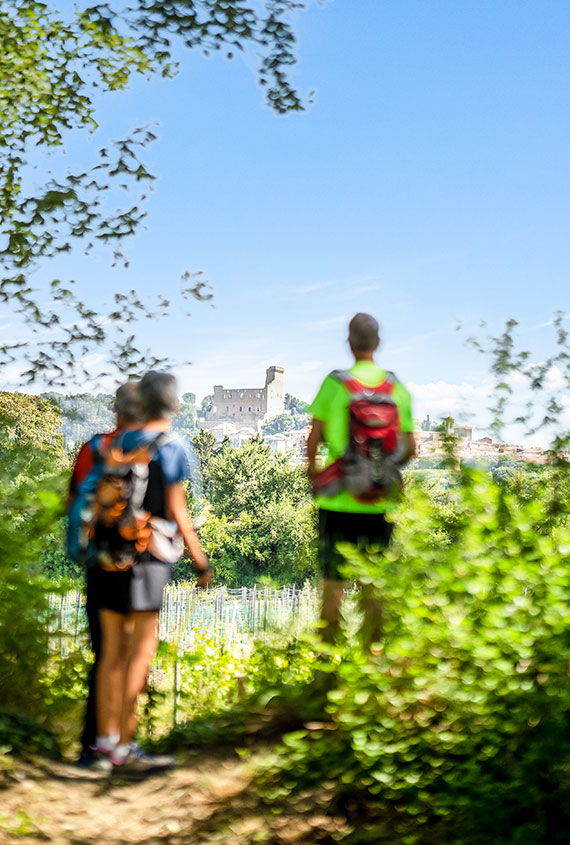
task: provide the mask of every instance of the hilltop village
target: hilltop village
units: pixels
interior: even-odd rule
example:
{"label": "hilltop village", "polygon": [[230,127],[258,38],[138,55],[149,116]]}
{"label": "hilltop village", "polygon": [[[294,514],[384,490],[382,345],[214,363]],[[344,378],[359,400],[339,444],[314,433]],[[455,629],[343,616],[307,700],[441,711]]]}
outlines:
{"label": "hilltop village", "polygon": [[[198,416],[198,425],[212,432],[218,442],[227,437],[234,447],[260,433],[275,453],[290,453],[294,461],[303,461],[306,438],[309,431],[308,418],[305,425],[282,432],[269,434],[262,431],[262,427],[277,416],[293,413],[285,407],[284,368],[273,365],[266,370],[264,387],[230,388],[215,384],[213,403],[209,411]],[[515,459],[536,463],[546,463],[549,454],[540,447],[495,442],[489,435],[473,440],[473,427],[456,425],[450,430],[457,439],[457,456],[465,460],[483,457],[499,457]],[[428,416],[423,422],[415,419],[416,429],[417,458],[444,455],[442,436]]]}

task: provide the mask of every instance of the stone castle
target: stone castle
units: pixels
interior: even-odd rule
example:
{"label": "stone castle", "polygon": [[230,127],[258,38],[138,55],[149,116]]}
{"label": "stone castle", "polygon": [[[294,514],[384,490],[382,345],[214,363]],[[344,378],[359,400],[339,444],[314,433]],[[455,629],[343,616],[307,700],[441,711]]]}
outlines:
{"label": "stone castle", "polygon": [[232,423],[238,426],[248,426],[257,429],[261,422],[283,412],[284,408],[283,377],[284,369],[278,366],[270,366],[266,371],[265,387],[261,388],[226,388],[220,385],[214,385],[214,397],[212,409],[206,413],[205,418],[206,427],[210,428],[221,422]]}

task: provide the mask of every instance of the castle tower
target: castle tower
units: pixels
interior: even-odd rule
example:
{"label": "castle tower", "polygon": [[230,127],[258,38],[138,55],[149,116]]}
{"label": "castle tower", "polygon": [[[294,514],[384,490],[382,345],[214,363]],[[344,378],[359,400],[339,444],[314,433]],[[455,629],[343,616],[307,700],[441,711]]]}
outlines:
{"label": "castle tower", "polygon": [[221,422],[230,423],[236,426],[245,426],[250,427],[254,430],[258,429],[263,420],[279,414],[284,410],[283,376],[284,368],[276,366],[272,366],[267,369],[264,388],[228,388],[221,385],[214,385],[214,400],[211,410],[206,413],[202,421],[206,428]]}
{"label": "castle tower", "polygon": [[271,417],[275,416],[283,412],[284,408],[283,379],[284,368],[277,366],[270,366],[266,371],[266,381],[265,385],[266,401],[266,416]]}

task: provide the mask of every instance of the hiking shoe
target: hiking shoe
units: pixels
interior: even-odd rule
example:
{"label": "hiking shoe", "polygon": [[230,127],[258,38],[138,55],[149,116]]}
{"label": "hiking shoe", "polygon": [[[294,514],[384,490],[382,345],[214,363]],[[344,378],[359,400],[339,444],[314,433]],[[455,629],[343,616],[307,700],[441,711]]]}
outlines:
{"label": "hiking shoe", "polygon": [[97,759],[94,751],[90,750],[82,750],[75,764],[77,768],[84,769],[91,769],[96,759]]}
{"label": "hiking shoe", "polygon": [[76,767],[86,772],[94,772],[102,774],[111,774],[113,768],[110,760],[109,755],[105,756],[91,750],[87,751],[83,750],[75,763]]}
{"label": "hiking shoe", "polygon": [[116,757],[113,751],[110,757],[114,774],[144,777],[148,775],[163,773],[173,768],[175,764],[173,758],[161,755],[151,755],[146,753],[135,744],[132,744],[125,758]]}
{"label": "hiking shoe", "polygon": [[106,747],[95,744],[91,747],[94,758],[92,765],[90,766],[91,770],[107,774],[111,774],[113,770],[113,765],[111,761],[112,750]]}
{"label": "hiking shoe", "polygon": [[90,768],[92,772],[93,771],[98,772],[104,774],[111,774],[113,770],[113,765],[109,757],[110,756],[101,755],[96,757]]}

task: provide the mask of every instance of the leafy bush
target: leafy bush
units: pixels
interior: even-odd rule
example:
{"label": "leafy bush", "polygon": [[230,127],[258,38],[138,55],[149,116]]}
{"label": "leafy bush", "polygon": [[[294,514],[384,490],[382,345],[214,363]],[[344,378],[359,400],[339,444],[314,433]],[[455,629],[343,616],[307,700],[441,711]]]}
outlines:
{"label": "leafy bush", "polygon": [[[60,437],[57,433],[58,415],[48,403],[36,397],[18,397],[18,402],[12,402],[12,394],[2,394],[0,405],[0,608],[0,705],[3,729],[11,717],[30,718],[45,726],[59,714],[64,701],[73,695],[75,680],[68,677],[66,661],[50,666],[50,628],[51,618],[48,596],[54,585],[38,574],[46,540],[50,537],[61,514],[64,485],[62,468],[65,464]],[[10,745],[16,747],[23,731],[14,729]]]}
{"label": "leafy bush", "polygon": [[232,588],[257,583],[261,577],[267,576],[279,583],[301,582],[314,575],[316,566],[315,515],[303,467],[292,466],[285,456],[275,456],[261,438],[255,438],[234,449],[228,444],[224,445],[206,461],[200,456],[209,505],[205,512],[205,520],[200,532],[202,541],[216,569],[218,579]]}
{"label": "leafy bush", "polygon": [[342,810],[355,827],[344,842],[554,843],[564,841],[570,817],[566,796],[570,783],[570,696],[568,692],[570,589],[570,532],[563,516],[553,517],[548,497],[522,500],[480,471],[465,469],[456,475],[456,524],[448,534],[454,541],[434,542],[434,529],[441,518],[419,486],[412,488],[400,523],[398,542],[383,558],[363,556],[347,545],[347,574],[371,585],[386,607],[384,640],[366,656],[345,642],[337,675],[337,688],[328,692],[327,718],[288,735],[260,776],[260,791],[271,802],[332,782],[335,786],[334,811]]}
{"label": "leafy bush", "polygon": [[[178,664],[180,690],[177,711],[180,721],[170,733],[157,739],[154,745],[162,750],[177,750],[205,745],[243,741],[244,738],[280,735],[283,731],[302,726],[303,720],[322,715],[322,694],[310,692],[316,669],[321,665],[318,651],[310,637],[283,641],[281,636],[258,641],[250,648],[236,647],[229,652],[215,642],[205,642],[195,651],[178,656],[175,649],[162,644],[158,662],[159,672],[167,682],[166,687],[172,690],[175,660]],[[237,681],[237,675],[241,683],[241,693]]]}
{"label": "leafy bush", "polygon": [[0,710],[0,755],[15,752],[19,753],[23,751],[28,754],[34,754],[38,753],[50,757],[59,757],[60,753],[58,741],[54,734],[50,731],[29,720],[11,713],[7,713]]}

